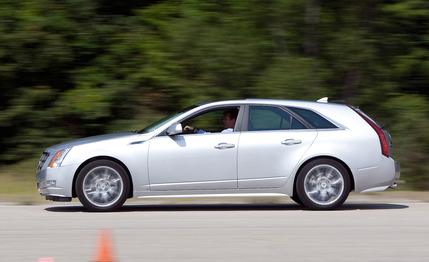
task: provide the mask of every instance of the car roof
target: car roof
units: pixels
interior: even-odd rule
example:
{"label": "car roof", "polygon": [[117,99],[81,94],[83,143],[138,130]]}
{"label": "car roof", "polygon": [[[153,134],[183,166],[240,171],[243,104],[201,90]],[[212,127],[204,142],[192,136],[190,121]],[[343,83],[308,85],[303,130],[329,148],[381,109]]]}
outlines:
{"label": "car roof", "polygon": [[271,105],[276,105],[287,106],[307,108],[312,108],[316,109],[322,107],[344,107],[344,104],[332,103],[319,102],[315,101],[293,100],[269,99],[263,99],[257,98],[259,99],[250,98],[252,99],[229,100],[220,101],[205,103],[201,104],[200,106],[208,107],[213,106],[229,105],[240,104],[248,104]]}

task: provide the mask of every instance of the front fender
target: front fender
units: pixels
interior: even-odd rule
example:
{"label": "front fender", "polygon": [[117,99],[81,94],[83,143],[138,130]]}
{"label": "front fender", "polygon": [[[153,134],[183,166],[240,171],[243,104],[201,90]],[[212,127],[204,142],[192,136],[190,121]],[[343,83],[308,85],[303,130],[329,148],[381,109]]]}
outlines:
{"label": "front fender", "polygon": [[149,190],[149,180],[147,164],[148,150],[148,142],[132,143],[116,143],[114,144],[106,142],[107,143],[101,143],[80,145],[72,148],[63,161],[62,166],[71,165],[76,166],[74,176],[76,176],[81,167],[88,163],[88,160],[103,158],[112,158],[122,163],[129,171],[133,184],[132,186],[134,191],[133,195],[138,195]]}

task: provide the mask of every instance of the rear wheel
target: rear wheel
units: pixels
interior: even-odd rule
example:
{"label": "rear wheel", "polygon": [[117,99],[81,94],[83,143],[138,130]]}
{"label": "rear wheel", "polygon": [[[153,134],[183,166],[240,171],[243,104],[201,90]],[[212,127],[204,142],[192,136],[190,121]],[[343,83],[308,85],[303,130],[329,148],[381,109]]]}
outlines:
{"label": "rear wheel", "polygon": [[305,207],[312,209],[334,209],[342,205],[348,196],[351,184],[349,175],[347,169],[340,163],[332,159],[324,158],[320,158],[306,164],[299,173],[297,178],[295,190],[299,199]]}
{"label": "rear wheel", "polygon": [[80,201],[88,210],[95,211],[112,211],[121,207],[127,198],[130,188],[130,183],[128,175],[122,166],[110,160],[96,160],[88,164],[79,172],[75,186],[77,195]]}

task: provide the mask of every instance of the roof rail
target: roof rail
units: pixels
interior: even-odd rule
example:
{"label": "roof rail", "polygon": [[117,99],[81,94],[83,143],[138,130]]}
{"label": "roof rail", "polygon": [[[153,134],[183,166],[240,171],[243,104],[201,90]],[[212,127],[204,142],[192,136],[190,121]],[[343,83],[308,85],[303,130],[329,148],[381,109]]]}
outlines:
{"label": "roof rail", "polygon": [[317,102],[326,103],[328,103],[328,97],[325,97],[318,99]]}

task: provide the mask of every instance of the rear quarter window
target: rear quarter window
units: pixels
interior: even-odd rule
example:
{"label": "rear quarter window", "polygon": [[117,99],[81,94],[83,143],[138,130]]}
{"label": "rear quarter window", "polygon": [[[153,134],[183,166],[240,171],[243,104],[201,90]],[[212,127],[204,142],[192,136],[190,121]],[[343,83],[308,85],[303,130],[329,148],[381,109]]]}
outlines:
{"label": "rear quarter window", "polygon": [[332,123],[328,120],[316,113],[310,110],[299,108],[288,107],[290,110],[297,114],[314,127],[318,129],[328,129],[337,128],[337,126]]}

